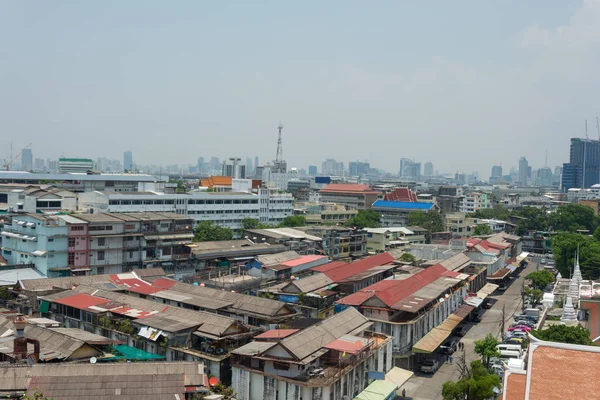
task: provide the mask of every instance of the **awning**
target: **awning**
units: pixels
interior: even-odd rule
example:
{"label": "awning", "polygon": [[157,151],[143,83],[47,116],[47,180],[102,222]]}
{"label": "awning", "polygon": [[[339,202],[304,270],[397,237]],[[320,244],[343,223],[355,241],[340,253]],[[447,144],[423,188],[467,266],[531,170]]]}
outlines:
{"label": "awning", "polygon": [[520,263],[522,261],[529,256],[529,253],[527,252],[522,252],[518,257],[517,255],[516,261]]}
{"label": "awning", "polygon": [[31,253],[31,254],[35,256],[41,257],[45,255],[48,252],[41,250],[36,250]]}
{"label": "awning", "polygon": [[412,352],[417,353],[431,353],[441,345],[443,341],[449,337],[452,332],[474,308],[473,306],[462,304],[455,312],[451,314],[439,325],[431,330],[412,347]]}
{"label": "awning", "polygon": [[483,299],[478,297],[473,296],[466,299],[465,303],[474,307],[478,307],[483,303]]}
{"label": "awning", "polygon": [[400,387],[413,376],[414,373],[412,371],[404,369],[397,367],[393,367],[389,372],[385,374],[385,380],[393,383]]}
{"label": "awning", "polygon": [[91,271],[91,268],[89,267],[83,267],[79,268],[72,268],[71,271],[73,272],[90,271]]}
{"label": "awning", "polygon": [[491,276],[488,276],[487,279],[490,280],[501,280],[503,279],[511,273],[511,270],[505,267],[500,269]]}
{"label": "awning", "polygon": [[484,287],[477,292],[477,297],[483,300],[484,299],[494,292],[499,286],[500,285],[489,283],[487,283]]}
{"label": "awning", "polygon": [[28,227],[36,226],[35,225],[35,223],[31,222],[27,222],[26,225]]}
{"label": "awning", "polygon": [[517,270],[518,267],[513,265],[509,265],[505,267],[508,269],[512,272],[515,272],[513,271]]}

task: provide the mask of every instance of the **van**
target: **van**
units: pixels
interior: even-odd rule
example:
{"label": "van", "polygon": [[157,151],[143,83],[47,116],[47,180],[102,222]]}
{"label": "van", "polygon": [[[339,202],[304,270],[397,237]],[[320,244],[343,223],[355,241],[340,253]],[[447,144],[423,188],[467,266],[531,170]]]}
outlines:
{"label": "van", "polygon": [[522,346],[519,344],[500,344],[496,346],[498,351],[500,352],[503,351],[515,351],[522,352]]}
{"label": "van", "polygon": [[499,351],[501,360],[502,359],[510,359],[512,358],[517,359],[521,359],[522,355],[522,351],[501,350],[499,350]]}

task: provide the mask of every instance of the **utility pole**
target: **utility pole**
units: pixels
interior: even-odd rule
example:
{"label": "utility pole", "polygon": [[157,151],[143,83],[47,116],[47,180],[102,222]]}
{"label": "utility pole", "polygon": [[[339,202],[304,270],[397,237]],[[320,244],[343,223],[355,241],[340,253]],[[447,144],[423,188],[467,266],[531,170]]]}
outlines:
{"label": "utility pole", "polygon": [[505,303],[504,303],[502,308],[502,312],[501,329],[501,336],[504,341],[505,337]]}
{"label": "utility pole", "polygon": [[522,303],[522,313],[525,309],[525,283],[524,285],[525,280],[523,278],[522,283],[521,293]]}

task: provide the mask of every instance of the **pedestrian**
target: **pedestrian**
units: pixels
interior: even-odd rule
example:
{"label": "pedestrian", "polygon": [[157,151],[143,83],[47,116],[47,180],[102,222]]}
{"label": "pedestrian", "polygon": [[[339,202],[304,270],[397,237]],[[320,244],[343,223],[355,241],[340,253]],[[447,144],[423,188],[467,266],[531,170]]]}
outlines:
{"label": "pedestrian", "polygon": [[453,357],[451,354],[449,357],[449,364],[452,365],[453,363]]}
{"label": "pedestrian", "polygon": [[402,398],[405,399],[406,399],[406,390],[407,389],[403,388],[402,393]]}

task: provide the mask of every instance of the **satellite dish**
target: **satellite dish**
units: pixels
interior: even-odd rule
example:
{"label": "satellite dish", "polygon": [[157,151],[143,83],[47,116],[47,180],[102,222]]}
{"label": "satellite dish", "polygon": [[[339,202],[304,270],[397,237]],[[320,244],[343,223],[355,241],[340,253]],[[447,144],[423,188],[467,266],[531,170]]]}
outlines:
{"label": "satellite dish", "polygon": [[97,358],[95,357],[91,357],[90,359],[90,363],[93,364],[95,364],[97,362]]}

